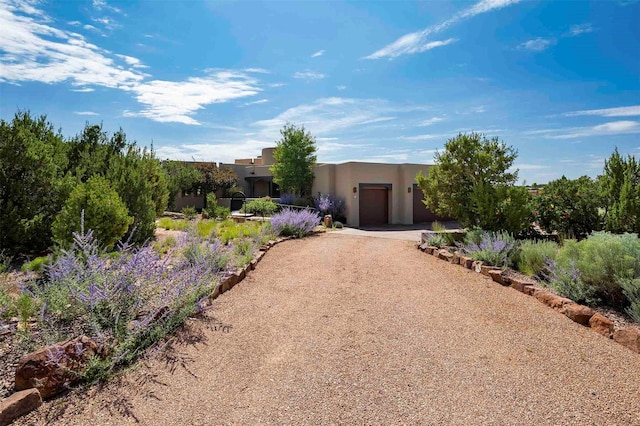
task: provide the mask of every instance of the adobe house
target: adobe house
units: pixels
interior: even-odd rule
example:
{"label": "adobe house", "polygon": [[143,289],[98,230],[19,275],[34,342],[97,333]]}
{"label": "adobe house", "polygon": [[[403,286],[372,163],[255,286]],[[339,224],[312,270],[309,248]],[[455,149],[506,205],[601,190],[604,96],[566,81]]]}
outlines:
{"label": "adobe house", "polygon": [[[329,194],[342,197],[345,201],[347,223],[352,226],[372,226],[388,224],[402,224],[407,225],[443,219],[426,209],[422,201],[424,197],[415,180],[416,175],[420,172],[427,174],[430,166],[422,164],[396,164],[357,162],[347,162],[338,164],[324,163],[317,164],[314,169],[315,178],[312,189],[314,195]],[[269,169],[275,162],[273,154],[276,148],[265,148],[257,158],[238,159],[232,164],[219,163],[219,167],[229,167],[238,175],[238,186],[242,188],[247,198],[258,198],[268,196],[275,198],[280,197],[280,190],[277,184],[273,182],[273,176]],[[190,205],[200,205],[197,194],[187,194]],[[176,205],[185,205],[183,200],[176,199]],[[220,200],[221,204],[226,204],[225,200]]]}

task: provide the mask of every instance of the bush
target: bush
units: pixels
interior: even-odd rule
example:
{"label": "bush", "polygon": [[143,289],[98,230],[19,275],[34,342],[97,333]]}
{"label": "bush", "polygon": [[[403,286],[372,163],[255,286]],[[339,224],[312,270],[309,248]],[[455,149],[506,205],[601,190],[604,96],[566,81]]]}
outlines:
{"label": "bush", "polygon": [[576,267],[575,262],[572,261],[568,267],[558,267],[557,263],[552,259],[547,259],[544,268],[542,284],[555,290],[559,294],[572,300],[578,303],[595,304],[597,300],[594,289],[583,281],[581,272]]}
{"label": "bush", "polygon": [[629,306],[626,310],[627,312],[635,321],[640,323],[640,278],[628,279],[630,278],[621,278],[619,282],[623,290],[623,292],[627,298],[629,302]]}
{"label": "bush", "polygon": [[27,271],[36,272],[43,272],[46,265],[50,264],[52,259],[51,256],[41,256],[23,264],[21,270],[25,272]]}
{"label": "bush", "polygon": [[313,200],[305,197],[298,197],[300,198],[296,198],[293,204],[294,206],[301,207],[314,207],[314,203]]}
{"label": "bush", "polygon": [[166,217],[158,219],[158,226],[165,229],[170,230],[177,230],[182,231],[188,228],[189,225],[187,221],[183,220],[178,220]]}
{"label": "bush", "polygon": [[216,221],[210,220],[201,220],[196,223],[196,229],[198,237],[203,238],[208,238],[216,227],[217,225]]}
{"label": "bush", "polygon": [[605,232],[595,232],[586,239],[579,242],[567,239],[557,255],[558,267],[567,270],[571,269],[572,262],[580,272],[582,282],[593,290],[596,296],[602,299],[605,304],[616,307],[626,307],[631,301],[625,293],[623,284],[640,277],[640,240],[636,234],[628,234],[616,235]]}
{"label": "bush", "polygon": [[333,222],[334,228],[339,229],[343,229],[344,225],[339,221],[335,221]]}
{"label": "bush", "polygon": [[207,207],[203,209],[203,216],[207,216],[211,218],[217,218],[224,219],[230,215],[231,213],[230,209],[222,206],[218,205],[217,199],[214,193],[209,193],[206,198],[207,202]]}
{"label": "bush", "polygon": [[517,269],[523,273],[532,276],[540,276],[545,270],[545,266],[549,258],[555,261],[559,247],[555,242],[549,241],[534,241],[528,240],[521,243],[519,255],[517,261]]}
{"label": "bush", "polygon": [[330,215],[334,218],[343,218],[345,214],[345,207],[344,198],[339,197],[326,194],[322,195],[314,201],[314,205],[317,210],[323,215]]}
{"label": "bush", "polygon": [[478,244],[474,242],[459,244],[460,249],[474,259],[485,263],[492,266],[505,267],[512,265],[517,256],[518,249],[518,245],[514,238],[507,233],[503,232],[491,233],[493,232],[484,232]]}
{"label": "bush", "polygon": [[284,193],[280,195],[280,204],[287,205],[293,205],[296,199],[296,197],[294,194]]}
{"label": "bush", "polygon": [[585,236],[593,231],[601,229],[601,219],[599,214],[600,200],[596,183],[590,178],[586,176],[571,181],[564,176],[547,184],[539,195],[533,200],[535,218],[540,226],[547,232],[557,232],[563,236],[572,238]]}
{"label": "bush", "polygon": [[321,220],[317,214],[308,210],[301,210],[297,211],[289,208],[285,208],[279,213],[273,216],[271,220],[271,225],[274,232],[279,235],[288,236],[294,235],[292,236],[302,237],[312,232],[314,228],[320,224]]}
{"label": "bush", "polygon": [[186,220],[190,221],[196,218],[197,212],[194,206],[186,206],[182,208],[182,212]]}
{"label": "bush", "polygon": [[262,216],[271,216],[278,208],[277,204],[272,201],[270,197],[266,197],[250,201],[244,204],[241,210],[243,213],[258,214]]}
{"label": "bush", "polygon": [[73,232],[83,232],[83,229],[92,229],[96,238],[104,244],[107,249],[112,248],[116,242],[124,236],[129,226],[133,222],[133,218],[129,216],[127,208],[109,182],[100,176],[94,176],[84,184],[79,184],[73,191],[65,203],[61,212],[54,221],[52,228],[54,241],[62,247],[69,247],[73,241]]}
{"label": "bush", "polygon": [[7,272],[10,268],[13,257],[8,253],[8,250],[2,249],[0,251],[0,274]]}

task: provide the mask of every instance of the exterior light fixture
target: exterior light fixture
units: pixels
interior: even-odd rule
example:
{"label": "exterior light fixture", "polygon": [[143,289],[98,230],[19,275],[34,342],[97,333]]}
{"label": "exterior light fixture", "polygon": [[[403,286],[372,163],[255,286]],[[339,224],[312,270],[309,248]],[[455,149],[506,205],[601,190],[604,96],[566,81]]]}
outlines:
{"label": "exterior light fixture", "polygon": [[408,187],[408,193],[411,193],[412,188],[410,187]]}
{"label": "exterior light fixture", "polygon": [[357,193],[357,187],[354,186],[352,190],[354,194]]}

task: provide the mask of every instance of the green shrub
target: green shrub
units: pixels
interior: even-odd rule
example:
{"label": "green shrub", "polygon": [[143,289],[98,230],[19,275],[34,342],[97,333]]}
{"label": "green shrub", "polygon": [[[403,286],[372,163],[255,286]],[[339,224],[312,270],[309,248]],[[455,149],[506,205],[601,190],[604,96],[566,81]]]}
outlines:
{"label": "green shrub", "polygon": [[555,242],[549,241],[536,241],[528,240],[522,242],[520,246],[520,251],[517,262],[517,269],[523,273],[532,276],[540,276],[544,271],[547,259],[555,259],[559,248]]}
{"label": "green shrub", "polygon": [[343,229],[343,224],[339,221],[335,221],[333,222],[334,228],[339,229]]}
{"label": "green shrub", "polygon": [[61,212],[54,220],[52,230],[55,242],[65,248],[70,246],[73,240],[73,232],[80,232],[83,225],[85,230],[93,230],[94,237],[103,243],[107,249],[112,248],[116,242],[124,236],[129,226],[133,222],[133,218],[128,215],[128,211],[126,206],[106,179],[95,175],[84,184],[80,184],[73,190],[65,203]]}
{"label": "green shrub", "polygon": [[156,241],[153,245],[154,250],[160,254],[164,254],[168,253],[171,248],[176,246],[176,240],[173,236],[169,236],[160,241]]}
{"label": "green shrub", "polygon": [[10,268],[11,263],[13,258],[9,253],[7,250],[2,249],[1,251],[0,249],[0,274],[7,272]]}
{"label": "green shrub", "polygon": [[294,206],[303,207],[314,207],[313,199],[312,201],[311,199],[304,197],[299,197],[294,200],[293,204]]}
{"label": "green shrub", "polygon": [[207,196],[207,207],[203,209],[203,216],[207,216],[211,218],[217,218],[224,219],[229,216],[231,212],[229,208],[218,205],[216,197],[214,193],[209,193]]}
{"label": "green shrub", "polygon": [[591,235],[586,239],[579,242],[571,240],[566,240],[557,255],[558,266],[566,270],[570,269],[572,262],[579,271],[584,284],[592,289],[598,297],[602,299],[604,303],[616,307],[627,307],[631,301],[624,290],[625,283],[640,278],[640,240],[636,234],[628,234],[616,235],[605,232],[598,232]]}
{"label": "green shrub", "polygon": [[513,265],[518,256],[519,245],[512,235],[505,232],[484,232],[481,237],[479,243],[470,241],[459,245],[460,249],[475,260],[481,261],[488,265],[500,267],[505,267]]}
{"label": "green shrub", "polygon": [[217,224],[214,220],[202,220],[197,222],[196,227],[197,235],[201,238],[208,238],[212,233],[215,228],[216,228]]}
{"label": "green shrub", "polygon": [[636,321],[640,323],[640,278],[628,279],[630,278],[623,278],[619,280],[619,282],[623,291],[629,302],[629,306],[626,310],[629,315]]}
{"label": "green shrub", "polygon": [[28,324],[30,318],[35,314],[36,310],[35,304],[32,296],[25,292],[22,292],[15,301],[15,307],[21,323],[25,326]]}
{"label": "green shrub", "polygon": [[50,264],[52,260],[51,256],[41,256],[23,264],[21,270],[25,272],[27,271],[36,272],[43,272],[46,265]]}
{"label": "green shrub", "polygon": [[568,268],[560,266],[552,259],[548,259],[544,268],[544,280],[542,284],[553,289],[559,294],[572,300],[578,303],[583,303],[591,305],[598,303],[598,298],[593,287],[584,282],[582,275],[575,265],[575,262],[572,261]]}
{"label": "green shrub", "polygon": [[270,197],[265,197],[255,200],[253,200],[244,204],[241,210],[244,213],[258,214],[262,216],[270,216],[274,214],[278,207],[277,204],[272,201]]}
{"label": "green shrub", "polygon": [[189,223],[184,220],[180,220],[172,219],[167,217],[163,217],[158,220],[158,226],[165,229],[170,230],[177,230],[181,231],[185,230],[189,227]]}
{"label": "green shrub", "polygon": [[190,221],[191,220],[195,219],[197,212],[194,206],[187,206],[183,207],[182,212],[184,215],[185,219]]}

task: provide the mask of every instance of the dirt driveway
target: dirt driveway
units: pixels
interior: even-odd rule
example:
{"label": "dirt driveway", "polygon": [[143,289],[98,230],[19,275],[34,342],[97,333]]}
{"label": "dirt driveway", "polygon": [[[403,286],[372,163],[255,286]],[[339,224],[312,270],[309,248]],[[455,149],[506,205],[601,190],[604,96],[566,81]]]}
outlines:
{"label": "dirt driveway", "polygon": [[102,389],[94,388],[85,396],[70,396],[50,402],[20,422],[27,424],[121,424],[138,422],[144,425],[290,424],[543,425],[577,424],[640,425],[640,356],[553,311],[531,298],[509,288],[504,288],[470,271],[441,262],[416,250],[409,241],[330,234],[286,242],[273,248],[245,281],[217,299],[207,321],[192,321],[190,337],[177,344],[169,361],[152,361]]}

